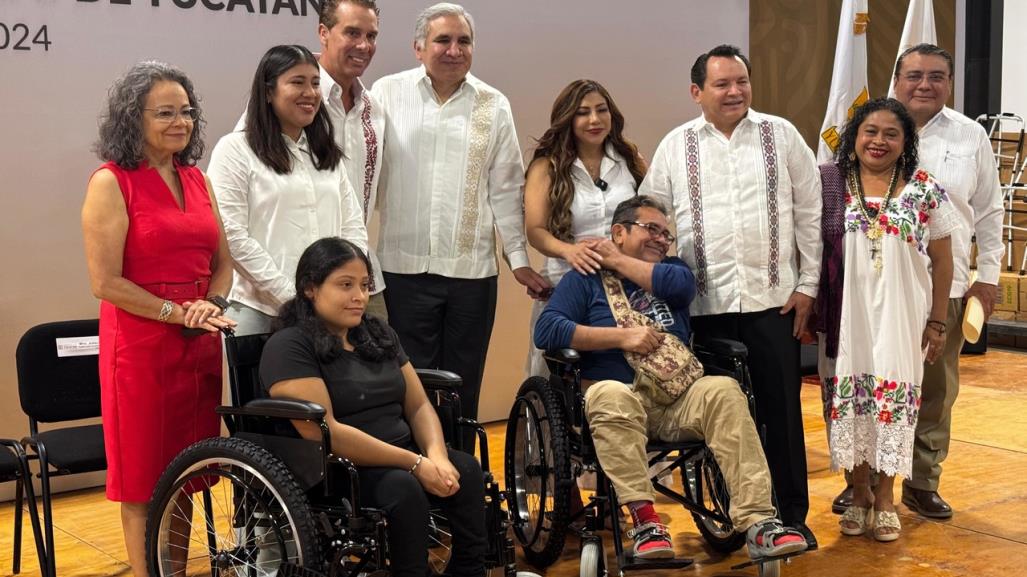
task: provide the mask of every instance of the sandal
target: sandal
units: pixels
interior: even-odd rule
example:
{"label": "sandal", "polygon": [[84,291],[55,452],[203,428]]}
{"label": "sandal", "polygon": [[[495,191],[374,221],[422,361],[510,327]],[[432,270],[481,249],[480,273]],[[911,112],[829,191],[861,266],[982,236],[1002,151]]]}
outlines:
{"label": "sandal", "polygon": [[865,533],[873,521],[873,510],[869,507],[859,507],[851,504],[844,512],[839,521],[841,533],[848,536],[859,536]]}
{"label": "sandal", "polygon": [[749,555],[751,559],[774,557],[802,551],[808,549],[808,544],[802,534],[791,528],[783,526],[779,520],[774,518],[769,518],[758,522],[750,527],[746,532],[746,542]]}
{"label": "sandal", "polygon": [[897,512],[893,511],[874,511],[873,532],[874,539],[880,542],[891,542],[898,539],[901,531],[901,524]]}
{"label": "sandal", "polygon": [[628,536],[634,540],[633,557],[639,559],[651,560],[658,559],[670,559],[674,557],[674,551],[670,535],[665,525],[655,522],[649,522],[628,531]]}

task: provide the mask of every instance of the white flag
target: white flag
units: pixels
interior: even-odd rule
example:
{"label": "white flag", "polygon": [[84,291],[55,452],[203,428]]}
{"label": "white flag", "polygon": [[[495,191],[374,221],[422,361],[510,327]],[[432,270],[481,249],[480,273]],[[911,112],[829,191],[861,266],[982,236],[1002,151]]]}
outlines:
{"label": "white flag", "polygon": [[[898,58],[905,50],[922,43],[937,45],[937,39],[933,6],[933,0],[911,0],[909,6],[895,62],[897,64]],[[895,97],[893,80],[889,85],[888,97]]]}
{"label": "white flag", "polygon": [[818,162],[823,163],[832,159],[839,143],[841,133],[846,122],[857,108],[868,100],[866,33],[869,20],[866,0],[844,0],[841,11],[830,92],[825,118],[821,129],[817,155]]}

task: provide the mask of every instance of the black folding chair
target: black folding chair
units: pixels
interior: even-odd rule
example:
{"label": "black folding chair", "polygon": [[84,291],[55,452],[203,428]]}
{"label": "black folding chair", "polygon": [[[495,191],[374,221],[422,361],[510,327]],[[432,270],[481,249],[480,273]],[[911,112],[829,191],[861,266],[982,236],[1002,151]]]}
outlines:
{"label": "black folding chair", "polygon": [[30,507],[30,517],[41,571],[45,574],[46,565],[44,552],[42,548],[42,540],[31,476],[24,451],[21,445],[16,441],[8,439],[0,439],[0,483],[12,481],[16,482],[15,497],[12,574],[20,574],[21,562],[21,552],[22,524],[24,505],[28,503]]}
{"label": "black folding chair", "polygon": [[17,347],[16,358],[20,403],[29,420],[29,435],[21,441],[29,452],[28,459],[38,459],[43,503],[43,526],[45,541],[42,549],[45,553],[47,570],[42,574],[56,577],[50,477],[102,471],[107,468],[101,424],[68,426],[40,431],[39,423],[64,423],[101,416],[98,359],[97,354],[69,347],[59,354],[59,345],[74,345],[86,337],[97,337],[99,329],[97,319],[45,323],[32,327],[21,338]]}

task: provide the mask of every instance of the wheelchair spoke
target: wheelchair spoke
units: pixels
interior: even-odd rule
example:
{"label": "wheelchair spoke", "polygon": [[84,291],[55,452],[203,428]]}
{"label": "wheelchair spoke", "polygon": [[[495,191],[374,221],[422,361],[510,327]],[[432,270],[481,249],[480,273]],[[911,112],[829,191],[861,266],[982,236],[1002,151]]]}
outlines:
{"label": "wheelchair spoke", "polygon": [[[190,516],[180,503],[179,498],[187,495],[184,486],[173,500],[171,516],[187,528],[185,533],[168,527],[167,534],[171,538],[167,544],[169,555],[164,561],[168,563],[184,563],[183,569],[174,573],[185,575],[190,565],[196,566],[202,574],[208,574],[212,563],[221,568],[219,575],[239,574],[249,577],[256,571],[257,576],[274,575],[282,560],[279,551],[294,549],[294,541],[289,534],[268,528],[269,533],[257,534],[258,523],[264,522],[271,526],[274,513],[261,504],[273,500],[267,487],[254,483],[252,475],[239,475],[243,484],[224,482],[211,493],[212,510],[210,514],[202,507],[194,507]],[[206,555],[189,557],[175,562],[171,551],[187,552],[191,547],[201,551],[207,551]],[[247,522],[236,528],[233,521],[240,512],[247,518]],[[217,550],[212,552],[208,540],[208,527],[211,528]],[[220,472],[228,474],[232,473],[231,467],[226,467]],[[271,553],[268,559],[257,559],[266,553]],[[274,568],[270,573],[268,567]]]}

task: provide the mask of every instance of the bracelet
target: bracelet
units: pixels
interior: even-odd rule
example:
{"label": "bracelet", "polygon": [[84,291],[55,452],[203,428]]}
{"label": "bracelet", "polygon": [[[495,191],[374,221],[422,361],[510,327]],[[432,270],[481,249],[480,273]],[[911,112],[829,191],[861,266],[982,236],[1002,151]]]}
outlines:
{"label": "bracelet", "polygon": [[168,322],[173,312],[174,308],[174,303],[169,300],[164,300],[161,307],[160,311],[156,319],[161,322]]}
{"label": "bracelet", "polygon": [[941,334],[945,334],[947,331],[947,327],[945,323],[941,321],[935,320],[927,320],[927,326],[933,328]]}
{"label": "bracelet", "polygon": [[415,471],[422,461],[423,460],[423,456],[422,454],[418,454],[417,458],[413,466],[407,471],[411,474],[414,474]]}

